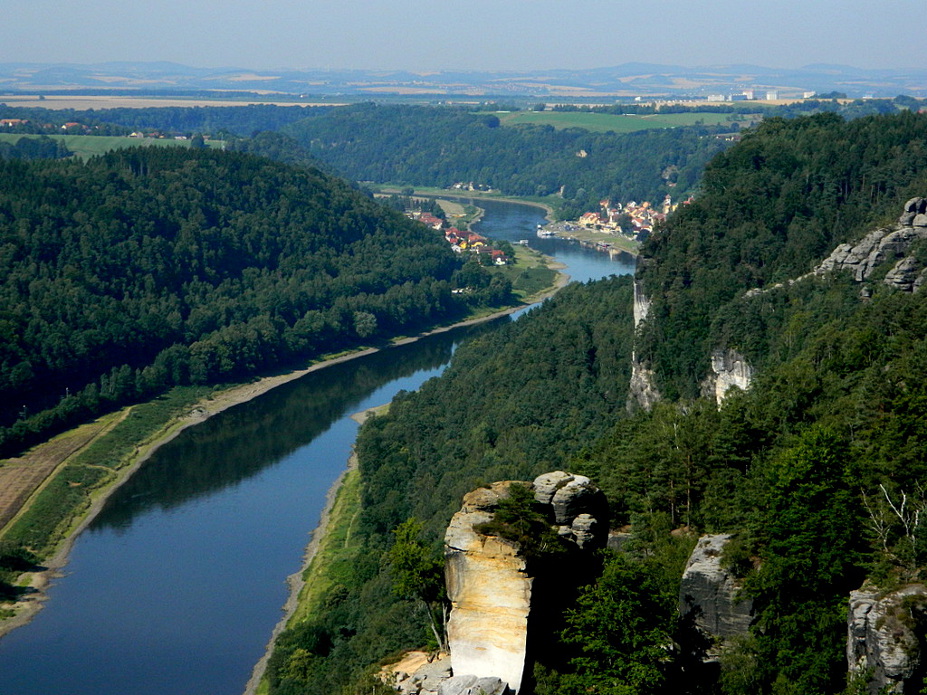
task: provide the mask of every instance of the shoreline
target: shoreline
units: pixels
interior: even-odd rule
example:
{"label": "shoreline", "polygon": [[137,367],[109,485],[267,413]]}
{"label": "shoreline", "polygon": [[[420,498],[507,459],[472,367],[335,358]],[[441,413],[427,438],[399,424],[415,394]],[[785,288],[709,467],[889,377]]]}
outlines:
{"label": "shoreline", "polygon": [[[42,609],[49,598],[47,591],[55,579],[65,576],[62,571],[68,563],[71,550],[80,534],[94,521],[111,495],[130,479],[135,472],[151,458],[160,447],[176,438],[185,429],[197,425],[230,408],[250,401],[277,387],[303,377],[310,373],[327,367],[363,357],[391,347],[412,343],[429,336],[446,332],[458,328],[490,321],[512,314],[541,302],[553,295],[569,282],[569,276],[559,271],[555,285],[519,306],[510,307],[484,316],[468,319],[419,334],[394,340],[385,346],[368,348],[322,361],[305,368],[278,375],[270,376],[214,393],[210,398],[203,399],[192,405],[188,413],[167,424],[163,432],[142,448],[132,462],[118,473],[120,477],[101,491],[52,556],[42,563],[43,570],[33,573],[28,586],[33,590],[11,606],[14,615],[0,621],[0,639],[10,632],[31,622]],[[348,469],[333,484],[330,492],[333,500]],[[565,265],[550,261],[549,267],[560,271]]]}

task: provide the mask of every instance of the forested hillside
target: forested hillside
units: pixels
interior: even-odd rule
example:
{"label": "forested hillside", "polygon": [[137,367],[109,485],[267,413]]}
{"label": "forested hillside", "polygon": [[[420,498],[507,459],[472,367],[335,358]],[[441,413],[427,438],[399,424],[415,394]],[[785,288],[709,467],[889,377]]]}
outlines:
{"label": "forested hillside", "polygon": [[[427,327],[466,313],[468,305],[507,301],[509,286],[471,266],[461,275],[462,262],[434,232],[380,206],[345,183],[314,170],[292,168],[250,155],[200,150],[145,148],[115,152],[86,162],[0,162],[0,450],[7,452],[66,424],[139,397],[148,397],[176,384],[226,382],[292,362]],[[473,291],[452,296],[458,279]]]}
{"label": "forested hillside", "polygon": [[355,180],[446,187],[459,182],[487,185],[509,195],[544,196],[562,192],[565,217],[576,217],[584,211],[596,209],[600,199],[659,201],[669,192],[677,197],[691,190],[709,158],[730,143],[718,137],[719,128],[699,127],[646,131],[631,134],[595,133],[576,128],[556,131],[552,126],[500,127],[496,115],[469,112],[463,109],[365,104],[335,109],[307,111],[307,118],[280,129],[306,146],[312,155],[334,167],[339,173]]}
{"label": "forested hillside", "polygon": [[[645,291],[653,295],[655,320],[638,351],[656,366],[659,387],[669,396],[695,396],[708,367],[704,358],[715,340],[713,322],[727,304],[746,289],[760,288],[807,273],[840,242],[858,238],[867,230],[896,219],[906,198],[924,193],[924,173],[927,169],[927,117],[906,111],[894,116],[868,117],[846,122],[831,113],[792,120],[769,119],[745,137],[737,147],[716,157],[706,169],[699,198],[672,219],[662,234],[654,235],[642,253],[651,259],[640,272]],[[760,365],[768,353],[767,333],[758,326],[742,328],[733,345],[748,352],[751,360]]]}
{"label": "forested hillside", "polygon": [[[437,553],[445,524],[466,490],[499,478],[525,478],[556,468],[588,474],[608,495],[616,528],[627,524],[632,536],[624,551],[604,556],[601,579],[583,590],[560,633],[543,636],[533,677],[523,692],[653,694],[673,693],[803,695],[865,692],[867,674],[848,684],[846,656],[848,594],[867,580],[884,591],[924,579],[927,547],[917,524],[927,510],[927,306],[922,292],[899,292],[881,282],[884,270],[863,286],[844,274],[816,275],[774,289],[771,284],[807,273],[840,241],[859,239],[875,224],[896,219],[907,196],[927,194],[927,115],[905,114],[846,122],[830,115],[767,123],[712,163],[699,201],[670,221],[648,247],[648,266],[642,274],[654,306],[639,337],[665,395],[652,411],[629,414],[623,406],[631,348],[629,283],[621,278],[571,288],[506,330],[461,348],[446,376],[398,399],[391,412],[365,425],[358,443],[364,488],[363,551],[348,584],[337,587],[327,614],[284,635],[272,660],[271,681],[274,693],[327,693],[338,684],[357,683],[364,666],[400,647],[422,646],[429,639],[424,620],[390,595],[390,528],[416,516]],[[703,665],[704,645],[690,641],[676,614],[682,567],[698,533],[735,534],[723,561],[741,580],[754,608],[754,625],[721,654],[720,661]],[[699,395],[712,348],[727,345],[746,349],[759,370],[749,391],[730,393],[721,405]],[[770,291],[744,297],[756,285]]]}

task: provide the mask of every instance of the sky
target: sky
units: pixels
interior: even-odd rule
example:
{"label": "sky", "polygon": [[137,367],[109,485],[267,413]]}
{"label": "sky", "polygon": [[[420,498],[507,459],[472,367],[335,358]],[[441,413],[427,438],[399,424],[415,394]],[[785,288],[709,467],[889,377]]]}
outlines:
{"label": "sky", "polygon": [[0,23],[0,62],[91,63],[114,61],[170,61],[196,67],[401,70],[420,72],[448,70],[485,71],[523,71],[607,67],[635,61],[689,67],[724,64],[749,64],[777,68],[795,68],[814,63],[842,64],[862,68],[924,67],[927,59],[922,27],[926,0],[706,0],[664,0],[657,2],[614,0],[181,0],[85,0],[75,3],[32,0],[6,3]]}

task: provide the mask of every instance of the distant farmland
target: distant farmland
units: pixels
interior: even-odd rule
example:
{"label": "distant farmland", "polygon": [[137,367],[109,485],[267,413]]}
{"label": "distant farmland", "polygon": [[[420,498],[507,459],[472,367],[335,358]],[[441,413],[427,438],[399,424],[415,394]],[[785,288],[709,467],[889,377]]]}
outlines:
{"label": "distant farmland", "polygon": [[613,131],[619,133],[625,133],[651,129],[672,128],[699,124],[712,125],[731,123],[740,118],[744,126],[757,117],[737,114],[701,112],[646,115],[627,115],[595,113],[579,111],[519,111],[496,113],[503,125],[531,124],[550,125],[557,129],[572,128],[581,128],[594,132],[602,132]]}
{"label": "distant farmland", "polygon": [[[139,138],[115,136],[72,135],[50,134],[48,137],[61,142],[77,156],[84,159],[113,150],[141,146],[174,146],[189,147],[190,141],[184,140],[145,138]],[[6,142],[12,145],[24,137],[37,138],[41,135],[26,135],[6,133],[0,133],[0,142]],[[221,147],[224,143],[220,141],[208,141],[206,146],[215,147]]]}

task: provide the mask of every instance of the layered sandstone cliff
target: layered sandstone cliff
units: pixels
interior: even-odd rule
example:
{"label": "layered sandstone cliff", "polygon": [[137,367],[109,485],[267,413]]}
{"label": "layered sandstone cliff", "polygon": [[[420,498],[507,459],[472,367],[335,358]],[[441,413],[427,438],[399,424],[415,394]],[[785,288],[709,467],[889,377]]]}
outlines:
{"label": "layered sandstone cliff", "polygon": [[495,483],[488,488],[480,488],[466,495],[461,509],[452,519],[445,536],[447,589],[452,608],[448,628],[452,672],[456,675],[495,676],[506,682],[515,691],[519,690],[525,665],[528,617],[530,610],[533,578],[528,576],[526,561],[519,554],[517,545],[495,536],[484,536],[473,528],[492,520],[492,513],[513,483],[509,482]]}
{"label": "layered sandstone cliff", "polygon": [[540,476],[532,483],[500,482],[472,491],[465,496],[461,510],[452,518],[445,536],[446,578],[448,597],[452,606],[447,630],[453,677],[498,678],[516,692],[521,688],[529,646],[529,620],[536,581],[545,579],[532,576],[532,570],[517,543],[478,530],[492,520],[495,511],[514,485],[531,487],[537,511],[544,515],[561,540],[580,554],[604,547],[607,535],[607,502],[603,494],[584,477],[558,471]]}

